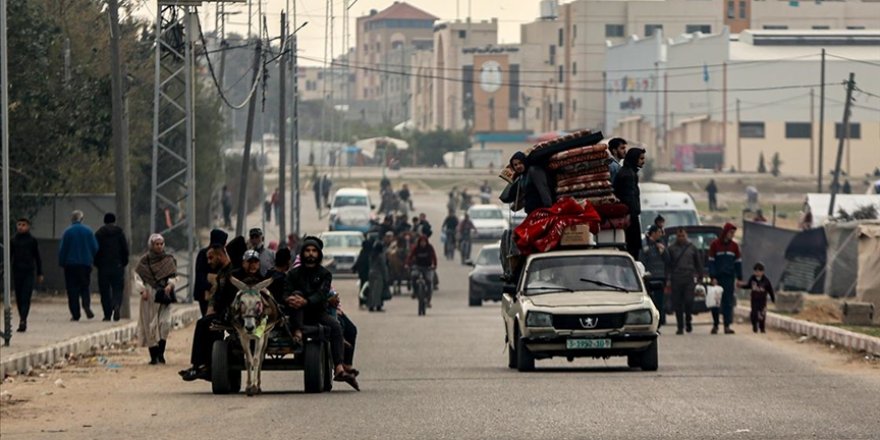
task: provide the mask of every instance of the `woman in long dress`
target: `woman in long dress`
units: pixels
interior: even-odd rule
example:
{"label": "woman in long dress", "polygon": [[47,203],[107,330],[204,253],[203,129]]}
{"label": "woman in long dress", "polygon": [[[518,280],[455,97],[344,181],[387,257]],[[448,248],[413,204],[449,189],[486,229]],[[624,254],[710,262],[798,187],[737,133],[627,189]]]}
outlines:
{"label": "woman in long dress", "polygon": [[388,288],[389,273],[388,268],[388,263],[384,244],[380,241],[376,241],[373,246],[369,261],[370,265],[369,274],[369,296],[367,299],[367,305],[370,311],[382,311],[384,301],[383,299]]}
{"label": "woman in long dress", "polygon": [[151,358],[150,365],[165,364],[164,354],[168,335],[172,327],[170,305],[174,300],[174,291],[177,273],[177,266],[174,257],[165,252],[165,241],[161,234],[152,234],[149,239],[148,246],[149,250],[139,261],[136,272],[143,282],[144,287],[141,293],[141,298],[138,328],[138,337],[141,345],[149,348]]}

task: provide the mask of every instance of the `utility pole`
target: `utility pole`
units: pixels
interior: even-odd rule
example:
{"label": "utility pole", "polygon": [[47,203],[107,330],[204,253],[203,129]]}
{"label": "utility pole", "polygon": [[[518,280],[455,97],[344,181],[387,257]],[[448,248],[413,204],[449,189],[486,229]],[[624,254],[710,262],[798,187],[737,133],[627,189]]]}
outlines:
{"label": "utility pole", "polygon": [[[114,153],[115,197],[115,208],[118,220],[131,249],[131,226],[130,175],[128,154],[129,146],[127,107],[125,103],[125,68],[122,64],[119,41],[120,35],[118,8],[118,0],[108,0],[108,11],[110,23],[111,88],[112,100],[112,141]],[[124,291],[120,314],[122,318],[130,319],[131,270],[124,270]]]}
{"label": "utility pole", "polygon": [[279,115],[279,132],[278,136],[279,148],[279,197],[280,209],[276,211],[276,219],[279,229],[279,239],[282,246],[286,241],[286,161],[287,157],[286,130],[286,108],[288,104],[286,98],[286,80],[287,68],[286,64],[289,48],[288,46],[287,19],[285,12],[281,12],[281,24],[282,52],[279,64],[279,94],[280,98]]}
{"label": "utility pole", "polygon": [[737,144],[737,170],[741,173],[743,172],[742,163],[741,137],[740,128],[740,100],[738,97],[736,100],[736,122]]}
{"label": "utility pole", "polygon": [[292,69],[293,73],[292,78],[293,95],[292,104],[293,105],[291,134],[292,140],[291,174],[292,190],[291,199],[292,207],[292,220],[291,231],[299,236],[300,232],[300,170],[298,110],[299,95],[298,92],[298,62],[296,24],[296,3],[294,0],[293,5],[293,25],[295,29],[291,37],[291,41]]}
{"label": "utility pole", "polygon": [[819,129],[818,152],[818,170],[817,174],[818,178],[818,193],[823,193],[823,166],[824,144],[824,130],[825,91],[825,51],[824,47],[821,51],[820,86]]}
{"label": "utility pole", "polygon": [[845,105],[844,107],[842,132],[838,140],[838,146],[831,190],[831,198],[828,213],[829,218],[833,216],[836,196],[839,191],[839,178],[841,170],[841,166],[844,144],[845,140],[849,139],[849,128],[850,112],[852,101],[852,93],[855,86],[854,73],[850,72],[847,84],[847,89]]}
{"label": "utility pole", "polygon": [[815,92],[813,88],[810,91],[810,175],[815,171],[815,142],[814,129],[815,125],[814,102],[814,98]]}
{"label": "utility pole", "polygon": [[[246,201],[246,191],[248,179],[250,153],[254,127],[254,119],[256,107],[256,96],[252,96],[250,100],[248,110],[248,115],[246,129],[246,135],[242,161],[240,182],[238,190],[238,204],[236,224],[236,236],[242,236],[244,228],[247,212]],[[256,83],[260,79],[261,73],[260,64],[262,52],[262,41],[259,37],[256,41],[256,46],[252,68],[253,70],[252,81],[252,85]]]}
{"label": "utility pole", "polygon": [[10,231],[11,233],[10,216],[9,158],[9,122],[8,113],[9,107],[8,84],[8,53],[7,0],[0,0],[0,96],[2,115],[2,150],[2,204],[2,222],[3,236],[2,241],[3,271],[8,275],[3,277],[4,325],[3,337],[5,346],[9,346],[12,334],[11,285]]}

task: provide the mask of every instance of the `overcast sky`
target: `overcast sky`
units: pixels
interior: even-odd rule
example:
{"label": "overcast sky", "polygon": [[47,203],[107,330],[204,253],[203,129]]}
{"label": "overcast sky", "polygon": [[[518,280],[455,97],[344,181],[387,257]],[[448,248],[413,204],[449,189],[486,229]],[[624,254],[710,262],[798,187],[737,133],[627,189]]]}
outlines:
{"label": "overcast sky", "polygon": [[[327,1],[323,0],[263,0],[264,13],[267,17],[270,36],[277,37],[280,23],[280,14],[292,1],[296,1],[297,16],[300,24],[305,20],[310,23],[298,33],[300,54],[308,58],[322,60],[324,56],[325,22]],[[499,43],[515,43],[519,41],[520,25],[534,20],[539,15],[539,0],[471,0],[471,16],[474,21],[487,20],[494,17],[499,19]],[[458,17],[465,19],[468,14],[468,0],[409,0],[408,3],[440,18],[440,22],[454,20]],[[370,9],[382,10],[391,5],[393,0],[358,0],[350,10],[351,46],[355,45],[354,27],[356,17],[369,14]],[[247,32],[247,4],[231,4],[226,11],[242,11],[241,14],[229,17],[227,32],[232,31],[243,33]],[[338,17],[334,26],[334,55],[342,52],[342,11],[346,0],[333,0],[334,15]],[[199,12],[205,31],[213,30],[215,21],[215,3],[205,3]],[[148,17],[155,16],[156,0],[142,0],[138,15]],[[315,61],[303,60],[303,64],[315,65]],[[256,9],[258,0],[253,0],[253,8]]]}

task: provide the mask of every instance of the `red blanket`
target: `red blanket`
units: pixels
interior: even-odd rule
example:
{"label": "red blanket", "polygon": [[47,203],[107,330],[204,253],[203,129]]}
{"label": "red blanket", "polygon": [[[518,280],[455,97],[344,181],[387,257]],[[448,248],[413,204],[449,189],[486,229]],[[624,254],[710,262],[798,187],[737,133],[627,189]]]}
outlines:
{"label": "red blanket", "polygon": [[591,152],[573,156],[570,156],[563,159],[550,161],[548,164],[547,168],[554,170],[571,165],[577,164],[583,162],[593,161],[607,158],[607,152],[602,151],[600,152]]}
{"label": "red blanket", "polygon": [[590,203],[586,202],[582,204],[571,198],[565,197],[549,208],[541,208],[531,212],[525,220],[514,229],[514,239],[521,254],[528,255],[537,252],[545,252],[556,248],[560,242],[563,230],[571,225],[588,224],[592,233],[597,234],[600,221],[599,215]]}
{"label": "red blanket", "polygon": [[557,176],[557,186],[562,187],[581,183],[585,183],[601,181],[610,181],[610,172],[600,172],[598,173],[594,173],[578,175],[570,177]]}
{"label": "red blanket", "polygon": [[557,186],[556,190],[557,194],[573,193],[585,190],[605,188],[610,189],[611,185],[610,180],[605,179],[591,181],[562,186]]}
{"label": "red blanket", "polygon": [[553,155],[550,158],[551,161],[565,159],[570,157],[577,156],[589,153],[600,152],[607,151],[609,145],[605,144],[598,144],[596,145],[592,145],[575,148],[560,152]]}

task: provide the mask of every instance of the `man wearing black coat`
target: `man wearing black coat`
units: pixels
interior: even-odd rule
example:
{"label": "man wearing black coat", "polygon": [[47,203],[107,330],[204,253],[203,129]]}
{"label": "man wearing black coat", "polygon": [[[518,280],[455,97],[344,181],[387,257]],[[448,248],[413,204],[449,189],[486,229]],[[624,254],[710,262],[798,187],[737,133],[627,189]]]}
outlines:
{"label": "man wearing black coat", "polygon": [[95,232],[95,237],[98,243],[98,249],[94,263],[98,273],[98,282],[104,316],[103,320],[108,322],[112,319],[117,322],[120,318],[120,309],[123,301],[125,268],[129,259],[129,247],[123,230],[115,224],[116,218],[112,212],[104,215],[104,225]]}
{"label": "man wearing black coat", "polygon": [[645,164],[646,150],[636,147],[628,150],[625,157],[623,166],[618,173],[613,184],[614,193],[620,201],[629,208],[630,224],[625,231],[626,249],[634,258],[638,260],[642,239],[642,235],[639,217],[641,211],[640,206],[640,196],[638,172]]}
{"label": "man wearing black coat", "polygon": [[211,287],[208,277],[210,273],[216,273],[210,266],[207,255],[210,248],[215,247],[225,247],[228,234],[222,230],[218,229],[213,229],[210,234],[210,245],[200,250],[197,255],[195,269],[195,278],[193,298],[198,302],[202,318],[205,316],[208,308],[208,293]]}
{"label": "man wearing black coat", "polygon": [[11,241],[10,252],[12,267],[13,284],[15,293],[16,303],[20,318],[18,332],[25,332],[27,328],[27,323],[32,295],[35,284],[35,280],[42,284],[43,279],[42,264],[37,241],[30,233],[30,220],[23,218],[16,222],[17,233]]}

